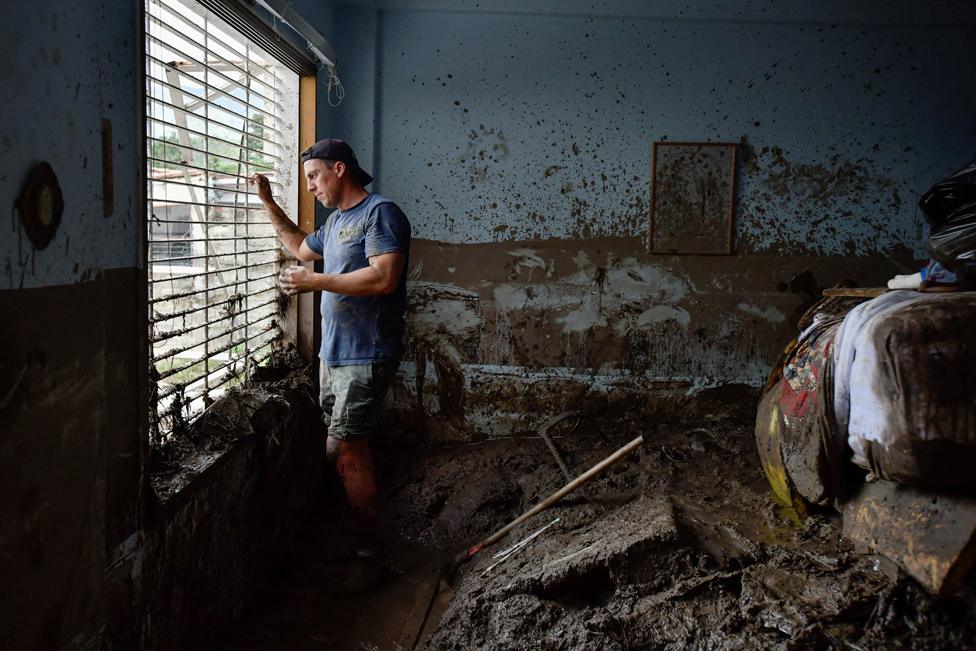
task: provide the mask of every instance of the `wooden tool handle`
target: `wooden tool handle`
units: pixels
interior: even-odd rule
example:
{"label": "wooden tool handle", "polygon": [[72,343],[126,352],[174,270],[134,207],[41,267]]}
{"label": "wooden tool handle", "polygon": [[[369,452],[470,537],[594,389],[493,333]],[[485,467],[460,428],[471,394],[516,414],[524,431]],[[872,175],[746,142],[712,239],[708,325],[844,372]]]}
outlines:
{"label": "wooden tool handle", "polygon": [[535,515],[551,506],[563,497],[581,487],[616,463],[643,443],[643,436],[638,436],[608,457],[601,461],[579,476],[514,520],[497,531],[481,543],[472,547],[476,552],[498,541],[511,530]]}

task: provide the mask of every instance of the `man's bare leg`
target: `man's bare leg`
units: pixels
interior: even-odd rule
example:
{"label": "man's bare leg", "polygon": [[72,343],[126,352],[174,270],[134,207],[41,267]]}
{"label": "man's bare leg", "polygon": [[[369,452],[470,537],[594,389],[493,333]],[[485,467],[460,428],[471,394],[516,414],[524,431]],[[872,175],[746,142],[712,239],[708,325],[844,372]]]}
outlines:
{"label": "man's bare leg", "polygon": [[327,440],[327,458],[333,463],[342,482],[350,505],[357,512],[371,519],[377,514],[377,494],[374,465],[367,441],[346,441],[329,436]]}

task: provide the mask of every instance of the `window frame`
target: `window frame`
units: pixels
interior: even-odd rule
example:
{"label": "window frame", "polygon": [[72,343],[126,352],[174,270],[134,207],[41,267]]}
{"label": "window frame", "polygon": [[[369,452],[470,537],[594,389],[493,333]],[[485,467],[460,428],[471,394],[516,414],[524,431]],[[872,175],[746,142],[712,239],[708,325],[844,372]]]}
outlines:
{"label": "window frame", "polygon": [[[150,168],[152,162],[150,133],[153,117],[148,105],[152,102],[150,85],[156,80],[150,73],[150,44],[153,40],[148,33],[148,24],[151,19],[149,5],[155,0],[143,0],[140,25],[142,62],[140,80],[141,111],[139,125],[143,146],[140,154],[143,198],[142,240],[144,268],[143,315],[146,333],[144,363],[146,367],[144,376],[148,380],[146,441],[149,447],[157,446],[172,438],[172,431],[161,433],[159,427],[162,418],[157,412],[160,396],[159,374],[156,369],[153,330],[156,321],[151,315],[153,300],[150,290],[153,240],[151,236],[153,177]],[[254,44],[278,63],[298,74],[297,101],[292,103],[297,107],[297,154],[315,141],[317,76],[314,61],[292,47],[287,59],[278,58],[277,53],[288,50],[289,44],[281,42],[268,26],[263,26],[252,16],[249,30],[244,34],[231,22],[225,19],[228,14],[241,11],[235,2],[216,0],[164,0],[173,5],[196,4],[222,22],[221,30],[236,29],[235,36]],[[295,345],[303,356],[310,361],[314,358],[315,305],[311,295],[280,299],[283,295],[275,289],[270,293],[283,304],[277,315],[277,324],[282,342]],[[300,228],[309,232],[314,229],[315,198],[307,192],[299,159],[295,154],[291,171],[296,197],[290,217],[296,220]],[[300,264],[275,238],[264,239],[261,243],[278,250],[274,276],[281,265]],[[200,416],[211,401],[205,401],[205,407],[189,415],[185,422],[191,422]],[[244,111],[242,131],[248,133],[249,111]],[[209,178],[202,187],[208,195],[211,191]],[[207,155],[201,167],[208,168],[211,158]],[[243,61],[244,73],[249,72],[249,61]],[[204,313],[210,313],[211,297]],[[208,370],[209,377],[221,369]],[[210,93],[204,92],[203,98],[206,102]],[[205,275],[215,274],[206,267]],[[205,54],[204,59],[209,63],[211,58]],[[210,136],[205,134],[209,149]],[[224,11],[213,11],[218,5]],[[278,164],[288,166],[288,160]],[[273,48],[261,47],[270,43]],[[256,35],[264,42],[257,42]]]}

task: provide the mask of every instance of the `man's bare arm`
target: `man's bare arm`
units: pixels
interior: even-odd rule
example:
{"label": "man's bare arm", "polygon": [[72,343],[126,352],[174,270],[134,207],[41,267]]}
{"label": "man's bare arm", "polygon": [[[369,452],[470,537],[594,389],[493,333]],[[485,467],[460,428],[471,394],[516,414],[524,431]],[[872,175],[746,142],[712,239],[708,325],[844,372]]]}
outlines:
{"label": "man's bare arm", "polygon": [[339,274],[314,273],[302,267],[291,267],[283,270],[278,278],[282,288],[287,294],[295,294],[310,291],[326,291],[351,296],[392,294],[398,287],[405,263],[405,256],[400,253],[387,253],[368,258],[369,266],[351,272]]}
{"label": "man's bare arm", "polygon": [[271,191],[269,180],[263,174],[256,173],[249,176],[248,184],[256,189],[259,197],[267,210],[270,221],[283,245],[299,260],[308,261],[321,259],[321,257],[309,248],[304,242],[308,234],[291,221],[280,206],[274,201]]}

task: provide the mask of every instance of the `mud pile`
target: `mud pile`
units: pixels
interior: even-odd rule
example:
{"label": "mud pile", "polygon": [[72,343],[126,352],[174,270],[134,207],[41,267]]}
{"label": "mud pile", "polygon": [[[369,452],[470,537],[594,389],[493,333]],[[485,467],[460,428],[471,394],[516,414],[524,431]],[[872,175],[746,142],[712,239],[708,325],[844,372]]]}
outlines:
{"label": "mud pile", "polygon": [[[803,520],[773,505],[752,443],[752,404],[697,401],[684,420],[655,435],[640,452],[597,481],[515,531],[466,566],[433,633],[425,640],[427,649],[846,648],[969,648],[976,637],[976,596],[971,578],[960,597],[934,600],[883,558],[858,553],[841,539],[840,517],[826,512]],[[410,541],[423,543],[428,549],[459,549],[505,523],[565,483],[555,463],[538,439],[495,442],[440,450],[417,463],[393,481],[388,498],[395,530]],[[579,474],[622,443],[576,439],[559,441]],[[491,557],[548,524],[552,526],[502,563]]]}
{"label": "mud pile", "polygon": [[273,431],[276,425],[300,408],[306,411],[318,408],[314,395],[313,367],[303,360],[292,346],[275,352],[264,366],[255,368],[243,382],[232,387],[192,423],[176,422],[173,434],[167,442],[151,447],[148,462],[151,483],[155,498],[164,501],[175,494],[222,455],[239,439]]}
{"label": "mud pile", "polygon": [[[521,437],[426,449],[407,439],[379,441],[374,445],[392,573],[356,557],[352,533],[343,525],[341,489],[332,477],[321,515],[310,522],[305,541],[284,554],[289,560],[280,581],[228,639],[227,649],[413,649],[497,649],[880,649],[970,649],[976,636],[976,587],[971,576],[961,595],[940,601],[930,596],[883,558],[860,554],[842,539],[840,517],[830,511],[801,519],[773,504],[752,439],[757,395],[718,393],[679,403],[613,436],[605,419],[600,428],[568,427],[557,440],[573,475],[583,472],[642,430],[648,443],[589,485],[517,529],[463,567],[452,590],[435,592],[442,564],[561,487],[566,481],[541,438]],[[501,563],[492,557],[550,524],[549,528]],[[421,632],[429,603],[433,610]]]}

